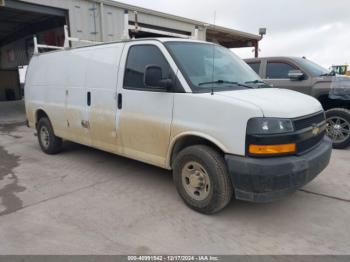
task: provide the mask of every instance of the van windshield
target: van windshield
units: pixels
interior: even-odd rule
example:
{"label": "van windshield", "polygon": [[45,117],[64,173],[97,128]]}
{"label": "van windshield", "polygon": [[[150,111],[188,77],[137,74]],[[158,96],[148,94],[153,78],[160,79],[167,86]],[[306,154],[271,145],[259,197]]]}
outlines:
{"label": "van windshield", "polygon": [[265,86],[258,75],[243,61],[230,50],[215,44],[205,43],[183,42],[172,41],[164,43],[187,80],[189,82],[193,92],[202,92],[219,91],[234,90],[250,88],[255,88]]}

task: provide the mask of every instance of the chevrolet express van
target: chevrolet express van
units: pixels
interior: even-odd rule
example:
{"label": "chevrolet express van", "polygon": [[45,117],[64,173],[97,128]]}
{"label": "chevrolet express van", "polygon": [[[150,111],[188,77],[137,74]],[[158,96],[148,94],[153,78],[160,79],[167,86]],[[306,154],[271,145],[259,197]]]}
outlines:
{"label": "chevrolet express van", "polygon": [[174,182],[179,194],[187,205],[200,212],[208,214],[221,210],[229,203],[233,196],[238,199],[256,202],[268,202],[282,197],[298,189],[313,179],[328,165],[331,153],[331,142],[325,135],[325,116],[321,104],[314,98],[294,91],[268,88],[250,67],[229,50],[216,44],[198,41],[171,38],[134,40],[52,52],[35,55],[29,65],[25,90],[26,112],[29,126],[36,128],[41,149],[48,154],[57,154],[61,149],[63,140],[68,140],[168,169],[173,171]]}

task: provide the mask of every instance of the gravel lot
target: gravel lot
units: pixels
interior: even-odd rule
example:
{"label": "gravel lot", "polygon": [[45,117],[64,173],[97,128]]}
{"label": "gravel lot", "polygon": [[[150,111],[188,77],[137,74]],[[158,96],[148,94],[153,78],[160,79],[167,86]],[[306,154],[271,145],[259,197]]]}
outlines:
{"label": "gravel lot", "polygon": [[222,213],[210,216],[201,215],[187,208],[177,194],[172,182],[171,172],[100,151],[71,143],[66,143],[64,151],[57,156],[48,156],[41,152],[33,131],[22,124],[7,124],[0,127],[0,254],[194,254],[350,254],[350,149],[341,151],[334,150],[329,167],[313,181],[301,190],[286,199],[270,204],[253,204],[234,200]]}

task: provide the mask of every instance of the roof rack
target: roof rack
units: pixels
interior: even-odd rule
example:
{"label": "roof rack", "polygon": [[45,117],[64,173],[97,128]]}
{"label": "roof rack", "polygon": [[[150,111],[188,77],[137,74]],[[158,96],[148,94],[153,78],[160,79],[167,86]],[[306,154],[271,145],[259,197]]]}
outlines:
{"label": "roof rack", "polygon": [[36,55],[40,53],[40,49],[45,49],[60,50],[71,49],[70,42],[78,42],[92,44],[101,44],[104,42],[99,42],[95,41],[85,40],[73,37],[70,37],[68,31],[68,26],[66,25],[64,25],[64,34],[65,38],[63,47],[61,46],[54,46],[50,45],[38,44],[38,41],[36,36],[34,35],[33,39],[34,43],[34,55]]}

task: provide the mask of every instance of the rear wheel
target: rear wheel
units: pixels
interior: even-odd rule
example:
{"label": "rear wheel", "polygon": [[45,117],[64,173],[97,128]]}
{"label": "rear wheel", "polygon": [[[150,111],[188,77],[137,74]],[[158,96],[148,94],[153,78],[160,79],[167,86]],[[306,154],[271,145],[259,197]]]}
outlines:
{"label": "rear wheel", "polygon": [[232,197],[233,191],[232,185],[228,173],[225,161],[219,153],[210,147],[202,145],[197,145],[195,146],[191,146],[181,151],[175,159],[173,169],[174,181],[178,192],[186,204],[193,209],[201,213],[210,214],[217,212],[224,208],[230,201]]}
{"label": "rear wheel", "polygon": [[51,123],[49,119],[45,117],[44,117],[39,120],[37,127],[37,131],[39,144],[43,152],[47,153],[48,154],[56,154],[60,152],[62,147],[62,139],[56,136],[55,136]]}
{"label": "rear wheel", "polygon": [[339,108],[335,108],[327,111],[326,112],[327,129],[326,127],[327,134],[332,140],[333,144],[333,148],[341,149],[345,148],[350,145],[350,110]]}

